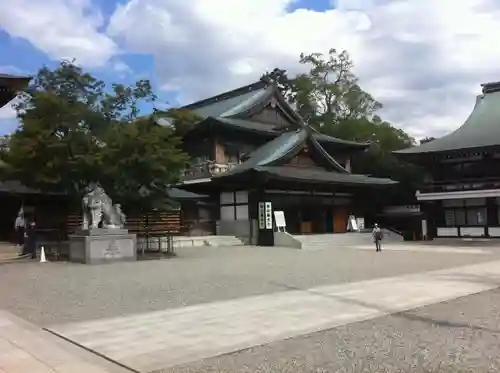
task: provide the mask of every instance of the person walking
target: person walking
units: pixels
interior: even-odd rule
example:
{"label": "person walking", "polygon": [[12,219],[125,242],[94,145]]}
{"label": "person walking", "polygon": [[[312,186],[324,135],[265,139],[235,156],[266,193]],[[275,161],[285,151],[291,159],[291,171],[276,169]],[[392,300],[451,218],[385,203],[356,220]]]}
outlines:
{"label": "person walking", "polygon": [[14,229],[15,227],[15,240],[16,246],[17,246],[22,250],[19,255],[24,255],[24,247],[25,225],[25,220],[24,215],[23,208],[21,208],[15,220]]}
{"label": "person walking", "polygon": [[26,231],[26,237],[24,245],[24,253],[27,254],[31,254],[31,259],[36,259],[37,239],[36,225],[35,221],[30,219],[29,223],[27,224]]}
{"label": "person walking", "polygon": [[374,226],[372,233],[376,248],[376,252],[380,252],[382,251],[381,246],[381,242],[383,237],[383,233],[377,223],[375,223]]}

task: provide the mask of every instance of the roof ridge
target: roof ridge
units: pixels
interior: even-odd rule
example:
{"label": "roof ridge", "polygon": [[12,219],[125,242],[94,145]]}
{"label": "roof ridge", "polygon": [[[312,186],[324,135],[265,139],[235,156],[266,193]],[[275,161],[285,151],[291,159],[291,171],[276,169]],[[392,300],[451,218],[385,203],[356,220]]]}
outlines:
{"label": "roof ridge", "polygon": [[217,102],[223,100],[242,95],[251,91],[260,89],[265,87],[270,84],[262,80],[259,80],[248,85],[224,92],[214,96],[200,100],[184,106],[182,108],[190,109],[194,109]]}

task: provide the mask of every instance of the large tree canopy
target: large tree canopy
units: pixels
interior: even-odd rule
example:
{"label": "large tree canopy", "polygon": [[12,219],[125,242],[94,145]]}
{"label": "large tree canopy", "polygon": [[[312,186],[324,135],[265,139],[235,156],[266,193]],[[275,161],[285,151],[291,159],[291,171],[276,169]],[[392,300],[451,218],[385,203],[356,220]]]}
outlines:
{"label": "large tree canopy", "polygon": [[166,185],[177,181],[180,171],[186,164],[187,158],[180,150],[180,141],[171,128],[158,126],[151,117],[139,117],[140,102],[154,102],[156,98],[148,80],[141,80],[130,86],[115,84],[108,88],[104,83],[70,62],[64,61],[56,69],[42,68],[20,98],[15,108],[21,123],[20,127],[9,139],[8,150],[1,153],[1,158],[5,165],[5,178],[19,180],[27,186],[46,191],[63,193],[78,200],[89,182],[100,182],[113,199],[124,204],[125,208],[150,207],[166,196]]}
{"label": "large tree canopy", "polygon": [[415,144],[415,140],[401,129],[396,128],[386,121],[382,120],[377,113],[382,106],[376,99],[362,89],[356,76],[352,71],[353,63],[348,53],[344,51],[338,53],[335,49],[331,49],[327,56],[319,53],[301,54],[299,63],[307,67],[307,72],[290,78],[285,70],[278,68],[266,73],[263,77],[274,81],[288,100],[295,105],[297,111],[311,126],[328,135],[348,140],[373,143],[370,149],[361,156],[354,160],[355,171],[382,177],[390,177],[397,180],[402,181],[403,187],[418,184],[422,175],[420,170],[397,159],[390,152],[407,147]]}
{"label": "large tree canopy", "polygon": [[382,120],[376,113],[383,106],[360,87],[358,79],[352,72],[353,63],[347,51],[338,52],[331,48],[327,57],[320,53],[301,54],[299,63],[308,67],[308,72],[289,78],[286,70],[276,68],[263,76],[275,81],[285,97],[295,105],[298,112],[309,124],[326,134],[345,139],[357,141],[368,141],[378,143],[381,148],[388,151],[404,148],[414,144],[414,139],[403,131]]}

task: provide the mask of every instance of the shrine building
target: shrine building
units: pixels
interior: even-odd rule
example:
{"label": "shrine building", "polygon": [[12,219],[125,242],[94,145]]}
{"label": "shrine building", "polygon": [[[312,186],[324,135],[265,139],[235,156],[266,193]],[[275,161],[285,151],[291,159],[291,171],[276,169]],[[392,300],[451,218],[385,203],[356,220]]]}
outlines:
{"label": "shrine building", "polygon": [[[376,214],[376,195],[390,191],[396,181],[356,174],[351,165],[351,157],[366,150],[371,144],[348,141],[322,134],[307,124],[284,98],[275,84],[264,79],[255,83],[196,102],[185,107],[200,116],[201,120],[185,135],[183,142],[185,150],[192,158],[192,166],[183,173],[180,188],[206,196],[204,207],[183,212],[183,222],[190,220],[192,229],[209,234],[230,235],[245,237],[247,242],[258,242],[259,231],[264,230],[263,215],[258,206],[272,206],[272,210],[284,212],[287,232],[294,234],[323,233],[345,233],[348,228],[348,217],[354,216],[368,219]],[[167,118],[158,118],[157,123],[165,125],[169,122]]]}
{"label": "shrine building", "polygon": [[427,173],[424,186],[415,194],[424,214],[422,221],[422,230],[426,233],[428,238],[445,237],[500,237],[500,82],[482,84],[482,94],[477,96],[475,106],[463,125],[450,134],[421,145],[393,152],[399,157],[422,166],[426,169]]}

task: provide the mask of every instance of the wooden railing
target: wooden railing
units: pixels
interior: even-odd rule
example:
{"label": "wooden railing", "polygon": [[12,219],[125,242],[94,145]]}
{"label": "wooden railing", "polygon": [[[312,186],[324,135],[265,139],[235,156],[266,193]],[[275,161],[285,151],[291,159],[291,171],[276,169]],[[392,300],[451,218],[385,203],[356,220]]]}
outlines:
{"label": "wooden railing", "polygon": [[237,163],[219,163],[212,161],[207,161],[199,164],[193,165],[182,172],[181,177],[182,180],[191,180],[203,178],[208,178],[214,175],[226,172],[228,171],[237,165]]}
{"label": "wooden railing", "polygon": [[181,231],[181,216],[180,211],[173,211],[169,212],[154,212],[141,216],[134,216],[127,218],[125,228],[129,230],[130,233],[134,233],[139,236],[168,234],[173,235],[178,235]]}
{"label": "wooden railing", "polygon": [[500,177],[494,177],[490,178],[478,178],[460,179],[454,180],[434,181],[430,183],[425,184],[420,190],[421,194],[422,193],[451,192],[456,191],[477,190],[490,189],[500,189]]}
{"label": "wooden railing", "polygon": [[[162,234],[178,235],[181,231],[181,216],[180,211],[172,211],[168,212],[153,212],[142,215],[132,215],[127,217],[125,227],[131,233],[137,234],[139,236]],[[82,217],[78,214],[72,214],[68,216],[66,225],[68,234],[72,234],[81,227],[82,221]]]}

